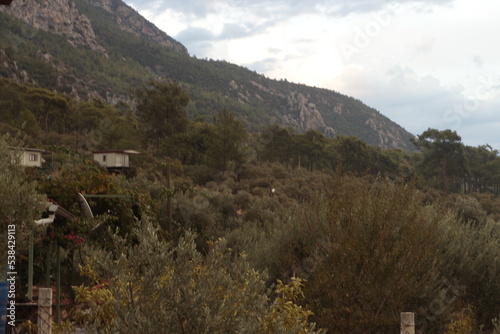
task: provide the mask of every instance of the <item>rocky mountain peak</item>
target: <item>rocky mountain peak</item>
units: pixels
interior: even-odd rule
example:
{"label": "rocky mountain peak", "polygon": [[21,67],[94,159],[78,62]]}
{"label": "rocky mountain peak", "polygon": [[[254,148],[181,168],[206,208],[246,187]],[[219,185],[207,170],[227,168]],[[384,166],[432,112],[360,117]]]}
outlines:
{"label": "rocky mountain peak", "polygon": [[169,47],[179,52],[188,54],[186,47],[169,36],[164,32],[148,21],[132,8],[120,0],[84,0],[98,7],[99,7],[110,13],[116,23],[124,30],[132,33],[138,36],[142,36],[153,42]]}

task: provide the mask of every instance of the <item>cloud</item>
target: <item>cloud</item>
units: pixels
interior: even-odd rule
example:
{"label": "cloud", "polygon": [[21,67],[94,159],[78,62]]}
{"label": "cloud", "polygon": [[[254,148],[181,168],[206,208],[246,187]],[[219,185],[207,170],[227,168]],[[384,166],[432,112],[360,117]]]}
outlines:
{"label": "cloud", "polygon": [[149,10],[160,11],[171,10],[181,12],[186,15],[194,15],[198,18],[204,18],[211,14],[217,14],[223,8],[228,8],[234,10],[244,10],[258,15],[263,18],[278,20],[309,13],[327,13],[334,16],[346,16],[350,14],[362,13],[366,13],[383,9],[389,6],[411,2],[426,6],[433,5],[440,5],[454,1],[452,0],[417,0],[405,1],[401,0],[397,1],[379,0],[347,0],[337,3],[327,0],[184,0],[180,1],[176,0],[125,0],[139,11],[144,10]]}
{"label": "cloud", "polygon": [[245,64],[245,68],[246,67],[250,68],[258,73],[264,73],[269,72],[276,68],[276,64],[280,61],[279,60],[278,58],[270,57],[268,58],[262,59],[253,63]]}
{"label": "cloud", "polygon": [[481,69],[483,65],[483,61],[481,57],[477,55],[473,57],[473,61],[477,68],[477,69]]}
{"label": "cloud", "polygon": [[433,37],[429,36],[424,36],[420,38],[414,43],[414,48],[417,54],[426,54],[431,53],[431,52],[433,48],[435,39]]}
{"label": "cloud", "polygon": [[254,33],[252,27],[249,28],[249,27],[243,24],[239,24],[232,23],[224,25],[222,32],[218,36],[217,34],[218,39],[235,39],[245,37],[249,35]]}
{"label": "cloud", "polygon": [[[447,87],[437,78],[429,75],[419,76],[417,72],[407,67],[393,66],[387,69],[383,74],[372,68],[365,68],[360,65],[352,65],[340,76],[343,86],[342,92],[355,91],[355,96],[367,104],[375,108],[410,132],[416,135],[420,134],[429,127],[441,130],[449,129],[457,131],[466,145],[476,146],[488,143],[495,148],[500,148],[500,140],[496,134],[500,123],[500,93],[494,81],[479,78],[475,84],[480,88],[478,96],[464,97],[464,87],[458,85]],[[479,98],[488,91],[492,97],[486,101]]]}
{"label": "cloud", "polygon": [[[454,111],[453,106],[463,102],[462,87],[458,86],[448,88],[443,86],[439,79],[429,75],[421,76],[410,68],[397,65],[382,64],[378,63],[367,68],[361,65],[350,65],[339,76],[337,82],[341,91],[360,99],[367,104],[375,108],[413,134],[419,134],[429,127],[434,127],[443,129],[450,128],[456,128],[462,125],[460,115],[451,114],[448,110]],[[381,67],[376,70],[376,66]]]}
{"label": "cloud", "polygon": [[207,29],[198,27],[191,27],[186,29],[185,29],[176,35],[177,38],[188,43],[190,43],[202,41],[209,41],[214,39],[214,36],[212,32]]}
{"label": "cloud", "polygon": [[191,55],[195,55],[202,56],[210,53],[213,48],[213,44],[211,41],[215,38],[212,32],[204,28],[195,27],[191,27],[183,30],[175,36],[177,40],[181,40],[183,44],[188,45],[188,49]]}
{"label": "cloud", "polygon": [[214,12],[214,7],[217,1],[209,0],[183,0],[181,1],[175,0],[126,0],[125,1],[130,4],[139,11],[149,10],[158,12],[161,11],[172,10],[180,12],[187,15],[192,13],[198,17],[205,17],[210,13]]}

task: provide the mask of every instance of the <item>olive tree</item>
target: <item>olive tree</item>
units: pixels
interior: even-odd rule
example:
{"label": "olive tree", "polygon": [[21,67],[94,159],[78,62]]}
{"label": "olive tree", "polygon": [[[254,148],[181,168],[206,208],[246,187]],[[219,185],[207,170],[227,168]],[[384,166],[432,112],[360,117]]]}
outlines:
{"label": "olive tree", "polygon": [[[94,275],[90,286],[75,287],[79,297],[80,306],[92,316],[85,320],[105,332],[186,333],[295,333],[299,334],[320,333],[309,320],[311,312],[296,304],[297,298],[301,296],[302,283],[301,279],[294,279],[289,284],[277,283],[276,298],[272,301],[265,282],[266,274],[250,267],[245,254],[235,255],[222,239],[208,243],[209,249],[205,255],[196,249],[195,235],[188,233],[174,245],[163,240],[150,222],[144,220],[137,232],[137,244],[131,248],[125,240],[116,235],[112,236],[114,248],[113,253],[98,252],[93,267],[100,272],[105,284]],[[101,305],[108,318],[102,318],[102,312],[91,312],[92,305]],[[106,302],[111,300],[114,306],[111,310]]]}

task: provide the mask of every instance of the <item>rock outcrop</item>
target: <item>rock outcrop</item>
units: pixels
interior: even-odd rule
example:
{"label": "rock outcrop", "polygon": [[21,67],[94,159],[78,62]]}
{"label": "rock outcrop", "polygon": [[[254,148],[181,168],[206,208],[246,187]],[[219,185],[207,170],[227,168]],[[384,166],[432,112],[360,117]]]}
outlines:
{"label": "rock outcrop", "polygon": [[98,51],[105,53],[105,49],[97,42],[95,33],[92,27],[90,20],[77,9],[74,3],[70,3],[69,0],[54,0],[48,1],[26,0],[16,0],[8,7],[2,6],[0,10],[5,12],[27,23],[37,29],[64,36],[67,38],[68,42],[75,46],[86,46]]}
{"label": "rock outcrop", "polygon": [[[106,54],[105,48],[97,41],[96,35],[89,18],[79,11],[77,6],[74,1],[66,0],[53,0],[49,1],[29,0],[16,0],[9,6],[0,6],[0,10],[5,12],[27,23],[37,29],[39,29],[66,37],[69,43],[75,46],[86,46]],[[76,0],[79,1],[84,1],[101,8],[108,12],[121,29],[146,38],[151,41],[169,47],[178,52],[188,54],[187,49],[180,43],[176,41],[144,18],[132,8],[119,0]]]}

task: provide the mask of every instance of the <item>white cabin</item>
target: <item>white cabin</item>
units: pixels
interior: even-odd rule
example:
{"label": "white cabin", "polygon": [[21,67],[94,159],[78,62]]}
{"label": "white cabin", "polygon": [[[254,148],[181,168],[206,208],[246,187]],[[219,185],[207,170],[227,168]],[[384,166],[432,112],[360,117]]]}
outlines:
{"label": "white cabin", "polygon": [[132,154],[139,154],[141,153],[133,150],[112,150],[108,151],[103,151],[93,152],[93,156],[94,160],[104,167],[109,168],[130,168],[130,160],[129,156]]}
{"label": "white cabin", "polygon": [[42,153],[45,152],[44,150],[32,148],[10,148],[13,150],[17,152],[19,152],[19,163],[23,166],[32,167],[36,167],[40,168],[42,167],[42,163],[46,161],[42,158]]}

